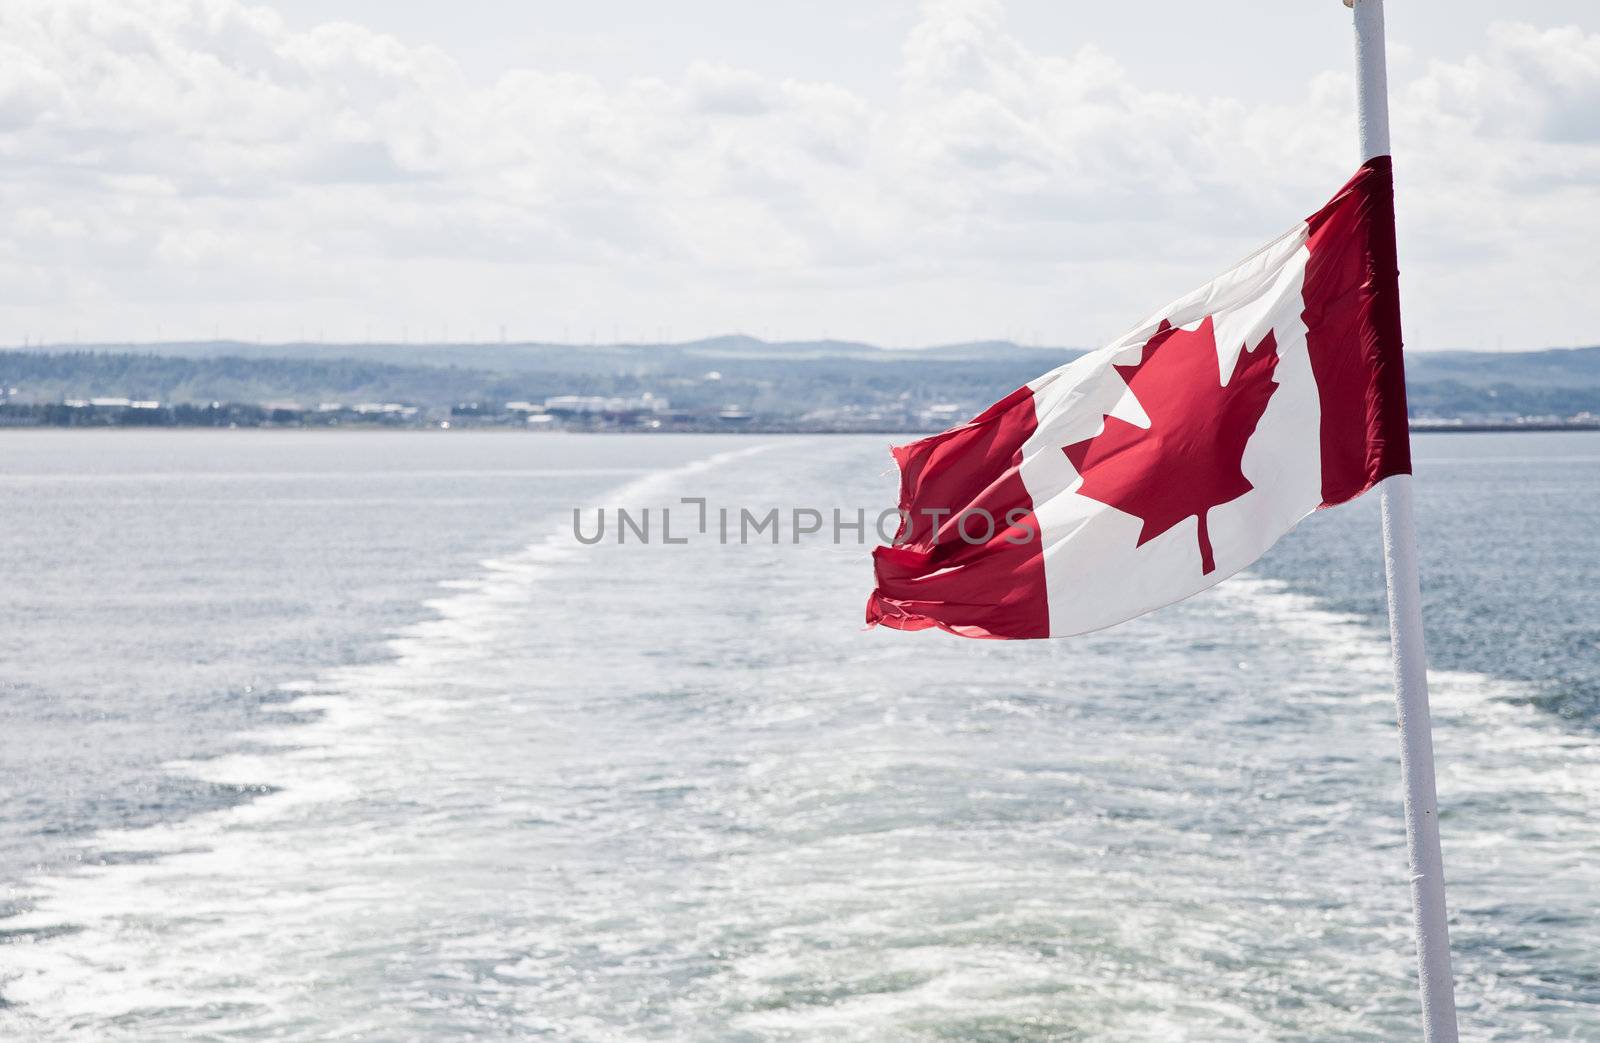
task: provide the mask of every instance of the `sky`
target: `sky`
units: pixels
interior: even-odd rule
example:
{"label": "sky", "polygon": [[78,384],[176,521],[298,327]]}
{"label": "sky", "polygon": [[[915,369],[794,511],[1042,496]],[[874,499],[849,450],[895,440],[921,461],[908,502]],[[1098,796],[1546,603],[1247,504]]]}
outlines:
{"label": "sky", "polygon": [[[1061,3],[1057,0],[825,0],[779,5],[720,0],[549,2],[472,0],[5,0],[0,15],[0,344],[208,339],[365,341],[660,341],[741,332],[772,339],[842,338],[902,347],[995,338],[1080,348],[1103,344],[1320,207],[1357,166],[1350,14],[1338,1]],[[1388,15],[1404,317],[1412,349],[1516,350],[1600,343],[1600,9],[1592,0],[1390,0]]]}

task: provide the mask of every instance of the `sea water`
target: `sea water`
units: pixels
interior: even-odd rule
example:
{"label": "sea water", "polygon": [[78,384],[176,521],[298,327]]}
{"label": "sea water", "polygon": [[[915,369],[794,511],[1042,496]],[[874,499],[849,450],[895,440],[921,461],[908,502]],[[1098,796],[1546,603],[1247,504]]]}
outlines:
{"label": "sea water", "polygon": [[[1415,1035],[1418,1015],[1374,500],[1317,514],[1247,573],[1202,596],[1101,634],[1056,642],[1002,643],[860,629],[870,547],[831,533],[831,510],[878,512],[895,500],[883,437],[601,436],[266,432],[32,432],[0,440],[0,955],[0,1035],[7,1039],[756,1040],[1391,1040]],[[1425,435],[1416,440],[1441,808],[1464,1039],[1600,1039],[1600,668],[1599,435]],[[655,509],[651,542],[574,539],[572,511]],[[780,539],[717,539],[716,507],[781,510]],[[823,533],[794,540],[793,507],[829,515]],[[688,543],[662,543],[661,508]],[[714,512],[703,535],[687,496]]]}

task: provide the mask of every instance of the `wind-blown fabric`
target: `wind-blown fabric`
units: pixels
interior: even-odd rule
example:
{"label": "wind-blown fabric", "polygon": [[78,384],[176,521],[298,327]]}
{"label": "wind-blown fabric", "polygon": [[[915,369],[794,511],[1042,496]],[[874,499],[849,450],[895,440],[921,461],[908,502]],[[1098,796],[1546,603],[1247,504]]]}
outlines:
{"label": "wind-blown fabric", "polygon": [[1385,155],[1368,161],[1327,205],[1220,277],[1166,307],[1114,342],[1030,382],[960,427],[893,450],[901,475],[901,529],[894,543],[873,552],[877,585],[867,604],[867,623],[908,630],[936,627],[970,638],[1037,638],[1078,634],[1114,624],[1202,591],[1251,563],[1312,510],[1349,501],[1386,477],[1411,472],[1400,327],[1391,160]]}

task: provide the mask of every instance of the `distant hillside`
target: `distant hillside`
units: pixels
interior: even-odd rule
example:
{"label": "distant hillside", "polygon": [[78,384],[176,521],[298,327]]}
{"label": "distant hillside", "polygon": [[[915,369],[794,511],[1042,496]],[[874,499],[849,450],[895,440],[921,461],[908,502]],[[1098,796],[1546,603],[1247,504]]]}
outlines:
{"label": "distant hillside", "polygon": [[1408,377],[1415,383],[1428,384],[1449,382],[1472,388],[1487,388],[1499,385],[1509,385],[1521,388],[1559,388],[1592,387],[1600,385],[1600,346],[1511,353],[1495,353],[1456,351],[1411,353],[1407,357]]}
{"label": "distant hillside", "polygon": [[403,366],[453,367],[497,372],[610,373],[625,371],[656,372],[697,372],[713,364],[725,369],[731,363],[877,362],[896,363],[931,361],[996,363],[1021,362],[1048,369],[1082,352],[1063,348],[1023,347],[1007,341],[978,342],[913,349],[888,349],[858,342],[841,341],[769,342],[743,335],[729,335],[690,342],[666,344],[572,344],[526,343],[497,344],[303,343],[263,344],[232,341],[56,346],[38,350],[152,355],[201,359],[223,358],[262,359],[353,360]]}
{"label": "distant hillside", "polygon": [[[512,344],[299,344],[265,345],[234,342],[97,346],[66,351],[0,351],[0,388],[16,387],[16,401],[46,402],[105,396],[177,402],[401,402],[435,408],[466,402],[538,401],[557,395],[635,396],[649,391],[682,409],[716,409],[731,405],[769,416],[880,416],[887,422],[928,413],[968,415],[1005,393],[1081,353],[1070,349],[1025,347],[1007,342],[987,342],[902,351],[842,341],[769,343],[741,335],[680,344],[598,345]],[[1451,418],[1565,417],[1600,412],[1600,347],[1519,353],[1416,353],[1407,360],[1413,415]]]}
{"label": "distant hillside", "polygon": [[680,408],[718,408],[729,405],[767,414],[788,416],[833,409],[864,411],[890,405],[898,415],[931,405],[952,404],[970,412],[1074,356],[1075,352],[1002,346],[953,346],[922,353],[835,342],[769,345],[749,338],[722,338],[690,345],[606,346],[524,345],[252,345],[228,343],[81,349],[69,352],[0,351],[0,385],[17,387],[20,400],[39,401],[111,396],[178,402],[291,400],[307,405],[323,401],[393,401],[440,407],[468,401],[539,401],[557,395],[635,396],[650,391]]}
{"label": "distant hillside", "polygon": [[495,374],[440,367],[405,366],[352,358],[315,359],[223,356],[195,358],[142,353],[78,351],[68,353],[0,352],[0,384],[18,388],[18,397],[36,401],[113,396],[174,402],[260,402],[280,399],[329,400],[412,400],[424,393],[429,399],[482,394],[495,383]]}

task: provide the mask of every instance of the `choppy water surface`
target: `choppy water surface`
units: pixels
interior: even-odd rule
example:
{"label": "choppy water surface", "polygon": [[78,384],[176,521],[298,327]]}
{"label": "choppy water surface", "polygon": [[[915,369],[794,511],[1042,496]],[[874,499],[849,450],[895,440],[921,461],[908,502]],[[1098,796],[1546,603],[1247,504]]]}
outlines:
{"label": "choppy water surface", "polygon": [[[0,1031],[22,1039],[1083,1040],[1389,1040],[1416,1035],[1408,899],[1373,501],[1318,515],[1251,572],[1207,595],[1100,635],[1051,643],[992,643],[857,629],[869,574],[865,546],[793,543],[581,546],[570,535],[573,504],[644,506],[696,495],[727,506],[883,507],[893,499],[883,439],[187,434],[8,435],[0,444],[4,802],[0,859],[13,915],[0,921]],[[1444,828],[1465,1036],[1481,1040],[1600,1039],[1599,615],[1588,600],[1600,582],[1600,437],[1430,436],[1418,439]]]}

